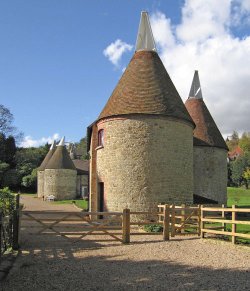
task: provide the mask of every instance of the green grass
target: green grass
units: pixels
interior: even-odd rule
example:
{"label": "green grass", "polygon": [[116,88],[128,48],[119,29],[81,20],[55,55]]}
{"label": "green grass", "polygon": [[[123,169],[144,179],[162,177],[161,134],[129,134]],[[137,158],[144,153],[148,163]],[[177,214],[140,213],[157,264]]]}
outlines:
{"label": "green grass", "polygon": [[246,190],[247,189],[232,187],[228,187],[227,190],[227,206],[230,207],[233,205],[242,206],[249,206],[250,208],[250,189]]}
{"label": "green grass", "polygon": [[51,203],[58,204],[71,204],[75,202],[75,205],[80,208],[86,210],[88,209],[88,201],[80,199],[78,200],[74,199],[76,200],[68,200],[54,201]]}
{"label": "green grass", "polygon": [[[230,207],[233,205],[235,205],[239,207],[249,207],[250,209],[250,189],[247,190],[243,188],[229,187],[227,189],[227,206]],[[237,232],[240,233],[250,233],[250,225],[243,225],[239,224],[235,227],[237,227]],[[246,244],[250,244],[250,239],[248,239],[237,237],[237,242],[238,242]],[[212,227],[212,226],[216,227],[217,226],[222,226],[222,224],[220,223],[206,223],[206,227],[208,226]],[[232,224],[228,223],[227,225],[226,223],[226,231],[227,231],[231,232],[232,228]],[[232,239],[227,236],[225,238],[231,240],[229,239]]]}

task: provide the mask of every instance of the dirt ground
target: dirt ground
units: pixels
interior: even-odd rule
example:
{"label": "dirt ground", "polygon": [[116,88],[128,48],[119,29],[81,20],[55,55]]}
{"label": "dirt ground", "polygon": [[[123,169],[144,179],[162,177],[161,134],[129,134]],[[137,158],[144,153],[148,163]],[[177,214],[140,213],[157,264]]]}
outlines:
{"label": "dirt ground", "polygon": [[[229,242],[207,239],[200,239],[196,237],[177,237],[166,242],[162,241],[160,236],[132,236],[130,245],[124,245],[108,236],[88,236],[77,242],[54,235],[31,235],[26,231],[22,231],[21,250],[14,266],[5,281],[1,283],[0,290],[104,290],[236,290],[250,290],[250,248],[242,245],[233,245]],[[56,209],[78,211],[73,206],[57,205],[41,201],[36,198],[29,198],[23,197],[22,201],[25,205],[26,210]]]}

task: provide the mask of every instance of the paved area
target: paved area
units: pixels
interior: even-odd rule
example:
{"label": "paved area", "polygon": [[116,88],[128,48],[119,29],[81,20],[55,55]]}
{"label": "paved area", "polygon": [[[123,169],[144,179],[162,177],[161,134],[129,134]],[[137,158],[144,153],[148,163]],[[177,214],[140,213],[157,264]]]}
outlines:
{"label": "paved area", "polygon": [[29,210],[38,211],[36,210],[43,211],[75,211],[73,212],[81,211],[77,208],[73,206],[75,205],[69,204],[56,204],[52,202],[46,201],[44,201],[40,198],[35,197],[37,196],[31,195],[21,195],[20,199],[20,203],[24,205],[24,210],[31,211]]}

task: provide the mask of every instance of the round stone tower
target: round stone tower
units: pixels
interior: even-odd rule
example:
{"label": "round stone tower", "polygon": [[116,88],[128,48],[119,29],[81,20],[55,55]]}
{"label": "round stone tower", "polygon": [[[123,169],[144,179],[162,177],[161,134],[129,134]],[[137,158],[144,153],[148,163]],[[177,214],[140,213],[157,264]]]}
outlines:
{"label": "round stone tower", "polygon": [[120,211],[125,208],[129,208],[133,211],[141,211],[156,210],[159,203],[193,203],[193,134],[194,124],[156,51],[155,45],[147,14],[143,11],[140,24],[135,53],[119,82],[97,120],[88,130],[91,137],[90,150],[90,207],[91,211],[99,210]]}
{"label": "round stone tower", "polygon": [[54,195],[57,200],[73,199],[76,198],[76,184],[77,172],[75,167],[64,144],[64,138],[62,138],[55,151],[53,155],[47,164],[45,168],[44,175],[44,196],[46,197],[49,195]]}
{"label": "round stone tower", "polygon": [[221,204],[226,203],[227,188],[227,154],[228,148],[217,126],[203,100],[198,71],[195,71],[188,99],[185,104],[188,111],[196,125],[194,132],[194,203],[217,203]]}
{"label": "round stone tower", "polygon": [[44,195],[44,171],[47,164],[51,158],[54,153],[56,148],[56,144],[54,140],[53,142],[48,153],[47,154],[44,159],[40,166],[38,167],[37,172],[37,194],[39,198],[43,197]]}

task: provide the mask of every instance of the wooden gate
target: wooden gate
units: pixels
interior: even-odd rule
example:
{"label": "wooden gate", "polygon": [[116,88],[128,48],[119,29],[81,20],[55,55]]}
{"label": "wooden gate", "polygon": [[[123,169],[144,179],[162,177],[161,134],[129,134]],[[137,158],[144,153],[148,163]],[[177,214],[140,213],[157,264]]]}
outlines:
{"label": "wooden gate", "polygon": [[[76,242],[89,235],[107,235],[123,243],[130,243],[130,235],[150,235],[161,234],[164,241],[169,240],[170,236],[174,237],[175,235],[200,234],[200,207],[196,207],[168,205],[159,205],[159,212],[130,212],[130,209],[124,209],[123,212],[75,212],[53,211],[22,211],[22,230],[32,234],[37,234],[58,235],[70,240]],[[152,224],[154,225],[157,223],[162,226],[162,232],[158,233],[137,232],[135,227]],[[131,215],[146,217],[152,216],[156,219],[150,220],[144,218],[135,221],[131,219]],[[159,217],[158,223],[157,216]]]}
{"label": "wooden gate", "polygon": [[[169,211],[170,231],[171,237],[175,237],[175,235],[200,235],[201,216],[200,215],[201,211],[200,210],[200,206],[188,206],[184,205],[178,206],[174,205],[169,205]],[[164,211],[162,210],[167,206],[163,205],[158,205],[160,211]],[[160,215],[160,221],[162,220]]]}
{"label": "wooden gate", "polygon": [[[122,219],[123,213],[113,212],[106,213],[104,212],[79,212],[51,211],[22,211],[21,223],[23,231],[26,231],[30,234],[37,234],[35,235],[44,234],[50,235],[52,234],[61,236],[72,241],[76,242],[88,235],[108,235],[116,240],[121,242],[123,241],[122,224]],[[98,219],[101,214],[104,219]]]}

